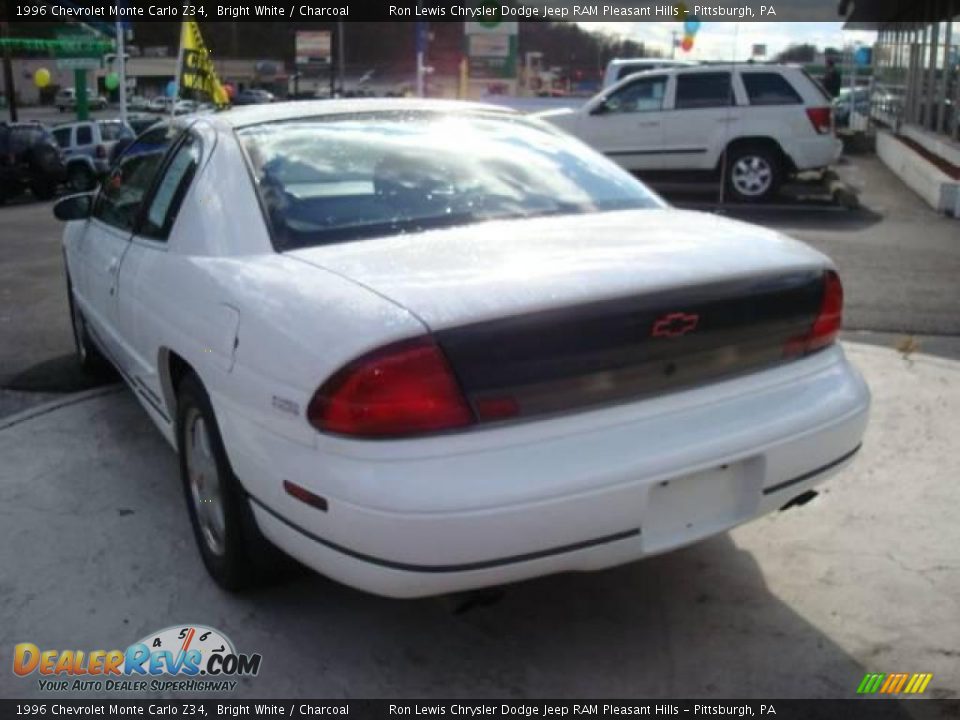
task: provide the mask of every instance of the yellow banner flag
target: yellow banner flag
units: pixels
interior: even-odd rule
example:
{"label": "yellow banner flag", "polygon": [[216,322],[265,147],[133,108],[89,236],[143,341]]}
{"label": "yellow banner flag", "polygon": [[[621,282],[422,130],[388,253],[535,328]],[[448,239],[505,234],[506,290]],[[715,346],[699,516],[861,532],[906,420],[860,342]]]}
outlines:
{"label": "yellow banner flag", "polygon": [[213,62],[201,36],[198,24],[194,21],[182,21],[181,48],[183,59],[181,68],[180,87],[194,90],[207,94],[215,105],[224,106],[229,104],[229,98],[227,93],[216,74]]}

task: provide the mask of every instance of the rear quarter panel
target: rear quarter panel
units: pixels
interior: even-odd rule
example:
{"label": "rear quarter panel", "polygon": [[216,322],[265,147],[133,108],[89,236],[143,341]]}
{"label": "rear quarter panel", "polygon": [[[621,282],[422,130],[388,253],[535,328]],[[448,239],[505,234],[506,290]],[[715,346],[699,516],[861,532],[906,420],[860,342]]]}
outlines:
{"label": "rear quarter panel", "polygon": [[[314,392],[329,375],[362,352],[392,340],[422,334],[426,328],[407,311],[350,280],[273,251],[255,190],[234,137],[220,133],[214,152],[185,199],[167,248],[150,267],[145,266],[136,282],[137,302],[141,303],[150,351],[158,366],[164,400],[174,416],[176,396],[165,370],[167,352],[176,352],[196,371],[211,397],[231,460],[241,454],[229,451],[245,438],[235,430],[253,425],[312,447],[317,432],[306,422],[305,409]],[[236,322],[235,339],[225,325]]]}

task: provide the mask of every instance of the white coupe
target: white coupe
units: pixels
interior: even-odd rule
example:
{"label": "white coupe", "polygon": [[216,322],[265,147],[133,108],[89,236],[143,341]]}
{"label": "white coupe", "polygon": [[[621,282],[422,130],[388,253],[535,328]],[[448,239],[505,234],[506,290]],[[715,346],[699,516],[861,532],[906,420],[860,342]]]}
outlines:
{"label": "white coupe", "polygon": [[278,548],[328,577],[380,595],[408,597],[464,590],[559,572],[603,569],[689,544],[778,508],[803,502],[858,451],[867,420],[869,391],[835,340],[841,324],[842,287],[828,257],[774,232],[714,216],[672,209],[629,174],[550,124],[493,107],[436,101],[362,100],[262,105],[155,126],[129,147],[98,193],[64,198],[54,210],[66,223],[63,245],[77,351],[83,366],[114,365],[179,456],[186,502],[202,559],[215,581],[232,590],[266,577]]}

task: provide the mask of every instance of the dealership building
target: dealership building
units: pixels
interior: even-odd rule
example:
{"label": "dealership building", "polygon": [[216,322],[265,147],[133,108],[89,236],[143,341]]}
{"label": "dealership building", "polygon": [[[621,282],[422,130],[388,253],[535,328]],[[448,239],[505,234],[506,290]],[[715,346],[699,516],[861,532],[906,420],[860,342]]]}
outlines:
{"label": "dealership building", "polygon": [[934,208],[960,219],[960,0],[842,0],[839,12],[847,18],[846,29],[876,31],[877,37],[873,53],[874,81],[870,115],[878,126],[876,151],[883,161]]}
{"label": "dealership building", "polygon": [[[163,95],[168,83],[173,80],[176,72],[177,49],[168,47],[142,48],[132,47],[126,66],[127,83],[130,92],[148,97]],[[237,88],[260,87],[286,95],[289,78],[283,60],[218,57],[214,63],[219,77]],[[54,58],[44,57],[15,58],[12,62],[18,103],[25,105],[40,104],[45,98],[33,80],[35,72],[42,67],[52,74],[49,94],[57,88],[74,87],[74,69],[67,63],[60,63]],[[109,60],[97,63],[98,67],[86,70],[88,87],[95,88],[102,94],[106,94],[104,80],[113,69]]]}

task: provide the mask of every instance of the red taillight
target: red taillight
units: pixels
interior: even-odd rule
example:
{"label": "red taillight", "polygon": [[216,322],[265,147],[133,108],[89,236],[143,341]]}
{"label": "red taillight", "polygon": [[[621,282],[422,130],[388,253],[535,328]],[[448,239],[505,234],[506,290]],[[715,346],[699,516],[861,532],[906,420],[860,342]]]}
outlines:
{"label": "red taillight", "polygon": [[818,107],[814,108],[807,108],[806,112],[811,123],[818,134],[827,134],[831,132],[832,128],[832,108],[828,107]]}
{"label": "red taillight", "polygon": [[307,410],[308,421],[320,431],[367,438],[397,437],[430,433],[462,427],[474,423],[474,418],[444,354],[431,338],[425,337],[393,344],[367,354],[352,362],[329,378],[314,395]]}
{"label": "red taillight", "polygon": [[107,148],[103,145],[97,145],[95,152],[97,158],[107,158]]}
{"label": "red taillight", "polygon": [[809,353],[831,344],[835,341],[840,330],[842,323],[843,289],[838,275],[833,271],[824,272],[823,293],[819,312],[810,330],[806,334],[790,339],[785,345],[784,354],[788,356],[797,356]]}

